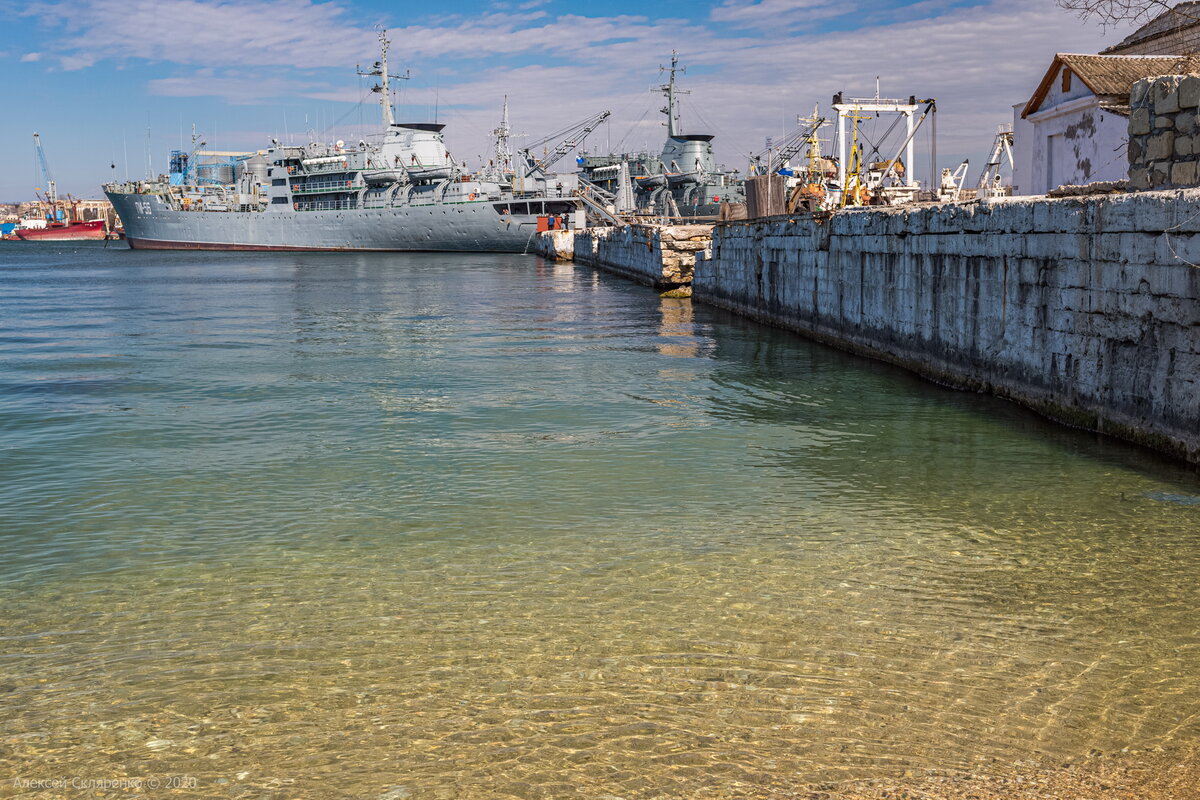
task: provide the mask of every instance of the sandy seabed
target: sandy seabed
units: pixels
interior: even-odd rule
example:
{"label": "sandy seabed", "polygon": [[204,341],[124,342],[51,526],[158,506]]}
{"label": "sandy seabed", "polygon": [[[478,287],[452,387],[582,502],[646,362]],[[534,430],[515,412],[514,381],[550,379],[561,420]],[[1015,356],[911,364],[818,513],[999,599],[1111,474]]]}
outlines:
{"label": "sandy seabed", "polygon": [[996,771],[901,779],[840,782],[763,794],[729,792],[720,799],[773,800],[1200,800],[1200,750],[1159,749],[1152,751],[1097,754],[1076,763],[1052,764],[1005,769],[997,765]]}

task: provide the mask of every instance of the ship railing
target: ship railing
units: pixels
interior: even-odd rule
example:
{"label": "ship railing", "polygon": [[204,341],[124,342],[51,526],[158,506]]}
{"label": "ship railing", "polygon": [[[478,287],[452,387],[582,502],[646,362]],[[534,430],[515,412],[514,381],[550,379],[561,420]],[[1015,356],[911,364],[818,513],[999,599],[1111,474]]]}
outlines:
{"label": "ship railing", "polygon": [[297,195],[327,193],[355,192],[362,187],[354,185],[353,181],[347,180],[340,181],[323,181],[315,182],[311,181],[293,184],[292,193]]}
{"label": "ship railing", "polygon": [[297,204],[297,211],[315,211],[338,210],[351,210],[357,208],[356,202],[350,200],[340,200],[336,201],[309,201]]}
{"label": "ship railing", "polygon": [[358,169],[350,166],[348,161],[340,161],[335,163],[306,165],[303,169],[303,172],[297,172],[292,174],[303,174],[340,173],[353,172]]}
{"label": "ship railing", "polygon": [[137,182],[131,182],[111,183],[104,186],[105,190],[120,194],[155,194],[162,195],[169,194],[169,187],[157,182],[139,181]]}

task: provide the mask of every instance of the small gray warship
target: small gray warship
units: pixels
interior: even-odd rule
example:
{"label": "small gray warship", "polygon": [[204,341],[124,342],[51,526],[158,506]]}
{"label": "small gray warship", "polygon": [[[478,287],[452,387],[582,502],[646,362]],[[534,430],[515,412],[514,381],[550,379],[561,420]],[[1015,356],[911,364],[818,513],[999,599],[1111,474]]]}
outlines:
{"label": "small gray warship", "polygon": [[447,152],[440,123],[396,123],[390,100],[389,79],[407,76],[389,75],[387,32],[380,32],[381,57],[365,75],[379,78],[373,89],[380,97],[383,131],[378,143],[285,145],[273,140],[270,148],[235,160],[222,181],[187,180],[188,171],[158,180],[106,184],[103,188],[123,223],[129,246],[141,249],[453,251],[524,252],[538,228],[585,225],[577,174],[550,174],[551,163],[579,144],[596,123],[586,126],[544,158],[522,158],[515,170],[508,142],[507,110],[496,137],[496,161],[479,173],[471,174]]}
{"label": "small gray warship", "polygon": [[676,74],[685,70],[678,63],[678,55],[673,51],[670,66],[661,68],[668,73],[668,82],[656,89],[666,96],[667,104],[660,112],[666,115],[667,138],[660,153],[630,153],[581,156],[578,160],[581,176],[585,184],[599,188],[618,211],[657,216],[702,218],[717,217],[722,202],[744,203],[744,187],[736,171],[727,171],[716,164],[712,144],[713,134],[683,134],[680,119],[678,95],[689,93],[676,87]]}

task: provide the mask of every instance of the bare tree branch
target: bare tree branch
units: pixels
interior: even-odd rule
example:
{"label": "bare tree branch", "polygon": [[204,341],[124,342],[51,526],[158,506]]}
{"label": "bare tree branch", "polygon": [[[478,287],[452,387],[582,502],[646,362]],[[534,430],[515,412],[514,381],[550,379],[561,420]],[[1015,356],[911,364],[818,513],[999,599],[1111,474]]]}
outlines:
{"label": "bare tree branch", "polygon": [[1200,11],[1191,3],[1173,3],[1168,0],[1056,0],[1057,5],[1067,10],[1075,12],[1082,18],[1099,21],[1103,26],[1120,23],[1145,21],[1158,16],[1175,8],[1173,12],[1179,19],[1180,23],[1200,20]]}

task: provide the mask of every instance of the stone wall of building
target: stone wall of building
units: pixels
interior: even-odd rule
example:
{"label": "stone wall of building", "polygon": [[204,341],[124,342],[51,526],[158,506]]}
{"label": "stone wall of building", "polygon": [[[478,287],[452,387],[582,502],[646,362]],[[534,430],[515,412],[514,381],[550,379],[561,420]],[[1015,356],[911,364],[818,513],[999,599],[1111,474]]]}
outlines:
{"label": "stone wall of building", "polygon": [[1008,397],[1063,422],[1116,435],[1200,463],[1200,266],[1200,197],[1200,189],[1060,199],[1013,198],[979,203],[850,211],[823,218],[801,216],[721,223],[715,230],[710,252],[698,260],[693,284],[694,298],[821,339],[833,345],[896,363],[938,381]]}
{"label": "stone wall of building", "polygon": [[1136,189],[1162,189],[1200,186],[1200,75],[1172,75],[1143,79],[1133,84],[1130,97],[1129,139],[1128,150],[1130,187]]}
{"label": "stone wall of building", "polygon": [[1102,52],[1106,55],[1163,55],[1192,54],[1200,52],[1200,25],[1186,24],[1181,26],[1124,46],[1116,45]]}

